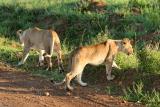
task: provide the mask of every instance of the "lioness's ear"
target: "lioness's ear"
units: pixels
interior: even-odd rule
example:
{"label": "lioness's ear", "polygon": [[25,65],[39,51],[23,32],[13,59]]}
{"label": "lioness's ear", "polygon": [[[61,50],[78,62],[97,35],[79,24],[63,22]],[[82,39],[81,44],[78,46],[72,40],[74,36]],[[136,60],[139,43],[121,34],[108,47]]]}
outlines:
{"label": "lioness's ear", "polygon": [[21,36],[23,32],[21,29],[16,32],[17,36]]}

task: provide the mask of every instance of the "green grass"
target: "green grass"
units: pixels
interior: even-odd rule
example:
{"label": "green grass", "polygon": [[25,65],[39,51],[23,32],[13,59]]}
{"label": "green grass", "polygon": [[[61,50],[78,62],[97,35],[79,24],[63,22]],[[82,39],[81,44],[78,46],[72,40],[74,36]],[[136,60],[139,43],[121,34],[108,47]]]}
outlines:
{"label": "green grass", "polygon": [[144,87],[142,82],[141,82],[134,84],[133,87],[129,88],[123,90],[124,94],[124,97],[123,98],[127,100],[134,101],[134,102],[146,104],[147,106],[156,107],[160,106],[160,93],[154,90],[150,92],[146,91],[144,91],[143,87],[144,89]]}
{"label": "green grass", "polygon": [[139,64],[139,60],[136,55],[136,53],[135,53],[132,55],[128,56],[123,53],[119,53],[116,58],[116,61],[119,66],[123,69],[136,68],[138,68]]}
{"label": "green grass", "polygon": [[119,91],[121,91],[121,87],[120,87],[116,85],[109,85],[111,86],[107,86],[105,90],[106,93],[112,95],[116,95],[120,93]]}
{"label": "green grass", "polygon": [[160,51],[159,51],[152,49],[146,49],[142,50],[139,54],[139,58],[141,61],[141,70],[144,72],[148,72],[153,73],[160,74]]}
{"label": "green grass", "polygon": [[[0,61],[4,62],[10,65],[15,66],[21,58],[22,50],[18,42],[18,38],[16,35],[16,31],[19,29],[26,29],[30,27],[35,27],[35,26],[46,29],[51,28],[55,30],[59,34],[61,41],[64,55],[64,59],[68,58],[69,53],[77,47],[87,45],[99,43],[108,39],[108,38],[117,39],[121,39],[125,37],[135,39],[148,34],[160,31],[160,4],[159,0],[105,0],[107,4],[104,8],[106,13],[102,14],[95,11],[88,10],[83,12],[80,11],[84,8],[88,8],[88,4],[81,4],[79,6],[78,0],[12,0],[1,0],[0,3],[0,21]],[[147,42],[143,41],[138,41],[140,42],[136,42],[135,48],[135,52],[132,56],[127,56],[121,53],[117,55],[116,60],[117,64],[123,69],[119,70],[114,70],[117,76],[123,76],[125,71],[136,70],[136,74],[134,78],[134,82],[141,81],[141,84],[135,84],[131,86],[125,87],[124,95],[126,100],[139,101],[150,106],[157,106],[159,100],[160,90],[156,88],[154,90],[150,87],[152,83],[156,81],[156,77],[159,81],[160,70],[160,56],[159,47],[157,44],[157,49],[149,48],[145,48]],[[18,69],[22,69],[31,73],[31,74],[45,77],[49,79],[60,80],[65,76],[58,73],[57,64],[53,67],[52,71],[48,72],[43,68],[39,68],[35,67],[38,60],[38,56],[36,52],[32,51],[25,65],[16,68]],[[106,88],[106,92],[110,94],[116,93],[116,88],[122,88],[111,84],[111,85]],[[102,72],[105,67],[93,67],[93,68],[89,66],[84,70],[89,71],[96,71],[100,69]],[[160,35],[158,35],[152,41],[159,41]],[[67,60],[64,60],[65,63],[65,67],[67,67]],[[91,80],[96,82],[96,78],[91,78]]]}

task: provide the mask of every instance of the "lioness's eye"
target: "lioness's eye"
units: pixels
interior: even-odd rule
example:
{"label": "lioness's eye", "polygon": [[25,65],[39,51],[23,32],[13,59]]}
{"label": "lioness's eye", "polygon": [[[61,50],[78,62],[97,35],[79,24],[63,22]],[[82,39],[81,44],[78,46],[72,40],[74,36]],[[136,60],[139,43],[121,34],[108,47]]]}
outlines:
{"label": "lioness's eye", "polygon": [[127,42],[123,42],[124,46],[126,43]]}

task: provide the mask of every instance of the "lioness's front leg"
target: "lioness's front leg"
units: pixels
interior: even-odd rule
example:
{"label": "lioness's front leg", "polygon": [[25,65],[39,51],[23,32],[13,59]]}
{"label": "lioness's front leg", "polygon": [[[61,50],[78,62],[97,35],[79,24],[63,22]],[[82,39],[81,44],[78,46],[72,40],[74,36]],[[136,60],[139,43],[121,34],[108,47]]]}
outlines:
{"label": "lioness's front leg", "polygon": [[117,62],[113,61],[112,67],[114,67],[118,69],[122,69],[115,63]]}
{"label": "lioness's front leg", "polygon": [[25,46],[23,50],[23,54],[22,59],[18,64],[18,66],[19,66],[25,63],[26,59],[27,59],[29,54],[30,48],[29,46]]}
{"label": "lioness's front leg", "polygon": [[39,66],[43,66],[44,64],[44,55],[45,51],[44,50],[40,50],[39,53]]}
{"label": "lioness's front leg", "polygon": [[106,63],[106,72],[107,80],[112,80],[116,77],[113,75],[111,75],[112,68],[113,60],[111,59],[107,59],[105,65]]}

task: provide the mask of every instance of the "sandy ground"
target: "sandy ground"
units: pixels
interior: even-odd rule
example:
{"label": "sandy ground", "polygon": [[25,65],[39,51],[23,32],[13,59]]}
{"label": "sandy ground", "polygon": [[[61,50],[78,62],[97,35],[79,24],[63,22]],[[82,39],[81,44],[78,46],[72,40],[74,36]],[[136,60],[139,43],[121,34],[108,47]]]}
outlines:
{"label": "sandy ground", "polygon": [[[49,81],[43,78],[39,77],[32,76],[29,74],[25,72],[19,72],[15,69],[2,64],[0,64],[0,107],[141,107],[143,106],[132,102],[128,102],[121,99],[115,96],[107,95],[107,94],[103,92],[98,90],[98,88],[94,86],[82,87],[76,84],[74,85],[75,89],[72,93],[68,92],[64,90],[64,86],[60,86],[56,87]],[[44,94],[47,92],[49,95]]]}

